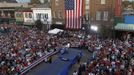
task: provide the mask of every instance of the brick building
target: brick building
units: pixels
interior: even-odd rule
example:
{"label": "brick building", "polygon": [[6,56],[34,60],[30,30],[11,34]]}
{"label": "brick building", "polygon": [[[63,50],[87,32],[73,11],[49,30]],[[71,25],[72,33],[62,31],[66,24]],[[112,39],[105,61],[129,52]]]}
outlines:
{"label": "brick building", "polygon": [[98,27],[98,31],[96,32],[99,32],[103,35],[111,36],[112,35],[112,31],[111,31],[114,26],[114,21],[115,5],[115,1],[117,0],[84,0],[83,13],[83,20],[84,18],[83,22],[83,26],[88,29],[86,30],[91,32],[89,33],[92,33],[91,26],[95,26]]}
{"label": "brick building", "polygon": [[61,28],[63,28],[65,24],[65,8],[64,4],[65,6],[64,0],[51,0],[51,4],[50,2],[51,6],[52,12],[52,20],[53,18],[52,26],[57,27],[57,26]]}
{"label": "brick building", "polygon": [[17,3],[16,0],[0,0],[0,24],[7,23],[11,23],[15,21],[15,16],[14,15],[16,8],[28,7],[28,3]]}
{"label": "brick building", "polygon": [[[89,15],[90,21],[90,25],[93,25],[98,26],[99,31],[104,30],[103,28],[106,28],[106,30],[110,30],[112,29],[114,22],[113,24],[114,20],[114,7],[115,9],[114,5],[115,7],[114,3],[115,5],[115,0],[91,0],[89,1],[90,3],[90,8],[88,9],[90,9],[89,13],[90,17]],[[104,31],[106,32],[108,31]]]}

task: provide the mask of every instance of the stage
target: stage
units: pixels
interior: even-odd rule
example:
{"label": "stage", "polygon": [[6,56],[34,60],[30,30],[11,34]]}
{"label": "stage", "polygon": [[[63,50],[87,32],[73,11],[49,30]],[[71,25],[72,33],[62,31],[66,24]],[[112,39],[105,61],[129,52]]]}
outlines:
{"label": "stage", "polygon": [[77,62],[77,58],[83,55],[80,55],[83,53],[81,51],[76,49],[71,48],[67,51],[69,52],[64,54],[59,54],[59,57],[54,61],[52,61],[52,63],[50,65],[46,66],[41,69],[40,69],[36,72],[32,75],[68,75],[68,72],[72,65]]}

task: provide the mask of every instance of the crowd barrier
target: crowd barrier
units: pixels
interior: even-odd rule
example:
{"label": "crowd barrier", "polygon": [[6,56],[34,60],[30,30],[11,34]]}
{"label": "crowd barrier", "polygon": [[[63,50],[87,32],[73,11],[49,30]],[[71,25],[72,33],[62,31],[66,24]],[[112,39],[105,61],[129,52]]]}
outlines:
{"label": "crowd barrier", "polygon": [[49,57],[59,52],[59,50],[56,51],[51,53],[50,53],[47,55],[45,55],[37,60],[37,61],[34,62],[26,68],[20,72],[21,74],[22,75],[23,75],[31,69],[36,66],[40,63],[47,59]]}

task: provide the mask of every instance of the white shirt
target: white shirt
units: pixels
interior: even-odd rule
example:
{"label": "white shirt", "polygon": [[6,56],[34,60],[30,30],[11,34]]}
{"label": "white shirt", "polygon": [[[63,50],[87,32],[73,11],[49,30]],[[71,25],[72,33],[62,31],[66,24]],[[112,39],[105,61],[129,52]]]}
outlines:
{"label": "white shirt", "polygon": [[87,74],[90,75],[94,75],[96,74],[90,73]]}
{"label": "white shirt", "polygon": [[77,72],[74,72],[73,75],[77,75]]}
{"label": "white shirt", "polygon": [[69,42],[66,46],[68,49],[70,47],[70,43]]}

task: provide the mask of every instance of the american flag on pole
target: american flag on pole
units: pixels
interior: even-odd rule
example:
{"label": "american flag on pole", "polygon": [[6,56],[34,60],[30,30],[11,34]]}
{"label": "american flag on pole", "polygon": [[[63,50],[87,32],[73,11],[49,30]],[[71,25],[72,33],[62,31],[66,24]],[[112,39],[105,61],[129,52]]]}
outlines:
{"label": "american flag on pole", "polygon": [[83,0],[65,0],[65,6],[66,20],[66,28],[69,29],[80,29],[82,25],[81,26],[82,22],[81,20],[82,12],[82,6],[83,2],[82,4]]}

